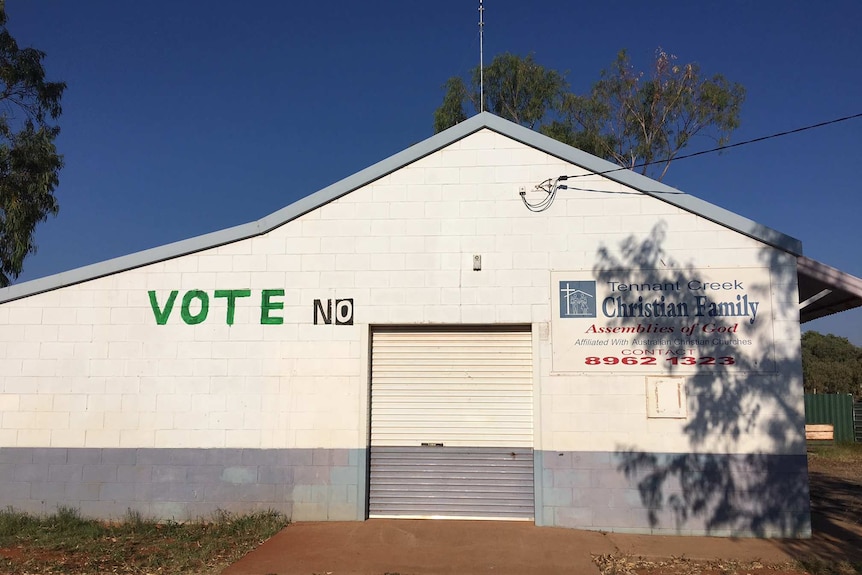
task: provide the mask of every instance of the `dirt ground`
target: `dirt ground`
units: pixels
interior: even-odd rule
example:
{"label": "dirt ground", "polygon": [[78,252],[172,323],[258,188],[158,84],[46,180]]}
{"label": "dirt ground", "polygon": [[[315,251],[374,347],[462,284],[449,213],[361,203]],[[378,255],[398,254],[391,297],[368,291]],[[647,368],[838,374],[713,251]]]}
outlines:
{"label": "dirt ground", "polygon": [[854,575],[862,573],[862,469],[857,461],[851,462],[809,454],[809,473],[813,537],[809,540],[785,540],[779,545],[795,560],[795,564],[767,565],[757,562],[738,562],[729,557],[724,561],[694,561],[678,558],[669,558],[660,560],[622,555],[595,557],[603,575],[759,575]]}

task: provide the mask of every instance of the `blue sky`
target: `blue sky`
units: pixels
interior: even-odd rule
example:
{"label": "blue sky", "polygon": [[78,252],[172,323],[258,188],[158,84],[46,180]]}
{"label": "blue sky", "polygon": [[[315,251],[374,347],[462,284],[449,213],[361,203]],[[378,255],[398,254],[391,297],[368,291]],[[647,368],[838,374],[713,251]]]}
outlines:
{"label": "blue sky", "polygon": [[[24,281],[254,220],[430,136],[445,80],[478,64],[477,0],[277,2],[173,1],[153,0],[148,2],[13,0],[7,3],[8,27],[20,44],[44,50],[49,79],[67,81],[59,144],[66,163],[57,192],[61,213],[36,229],[39,252],[25,262]],[[636,64],[647,65],[659,45],[685,62],[697,61],[706,74],[720,73],[747,88],[741,128],[732,136],[735,142],[862,112],[862,1],[838,0],[820,4],[798,1],[646,2],[586,2],[486,0],[485,61],[502,52],[533,53],[539,63],[565,72],[574,91],[584,93],[623,47]],[[806,255],[862,277],[862,244],[858,225],[862,196],[857,173],[862,142],[862,118],[828,127],[673,164],[664,182],[802,240]],[[862,346],[862,309],[811,322],[803,327],[845,336]],[[699,139],[687,151],[713,148],[712,140]]]}

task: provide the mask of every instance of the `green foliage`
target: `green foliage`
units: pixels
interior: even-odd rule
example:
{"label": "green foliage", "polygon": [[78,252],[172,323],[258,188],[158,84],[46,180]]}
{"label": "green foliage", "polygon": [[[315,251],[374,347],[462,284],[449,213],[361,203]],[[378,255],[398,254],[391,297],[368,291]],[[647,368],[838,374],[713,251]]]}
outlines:
{"label": "green foliage", "polygon": [[[697,136],[709,136],[719,145],[726,144],[732,132],[737,127],[745,89],[719,75],[704,79],[697,64],[676,65],[676,57],[659,48],[649,75],[634,70],[626,51],[621,51],[610,68],[601,72],[600,79],[585,96],[569,92],[564,75],[536,64],[531,55],[524,58],[509,54],[498,56],[485,69],[485,109],[573,146],[633,169],[640,166],[640,172],[660,179],[664,177],[672,160]],[[466,119],[468,103],[479,110],[479,67],[472,71],[470,88],[459,77],[451,78],[444,87],[446,91],[443,102],[435,113],[435,128],[438,132]]]}
{"label": "green foliage", "polygon": [[54,143],[60,128],[50,122],[59,118],[62,111],[60,101],[66,85],[62,82],[45,81],[45,71],[42,63],[45,53],[33,48],[20,48],[6,27],[7,20],[4,3],[0,0],[0,287],[6,286],[21,273],[25,256],[36,251],[33,235],[37,224],[58,212],[58,204],[53,193],[59,182],[59,172],[63,165],[62,156],[58,154]]}
{"label": "green foliage", "polygon": [[[532,55],[524,57],[507,53],[496,56],[484,70],[484,109],[499,116],[534,129],[558,110],[560,102],[567,88],[564,77],[556,71],[547,69],[535,62]],[[478,66],[471,72],[470,87],[459,77],[450,78],[443,87],[446,91],[442,104],[435,113],[435,131],[439,132],[468,118],[466,107],[469,103],[476,112],[480,109],[480,70]]]}
{"label": "green foliage", "polygon": [[34,516],[8,508],[0,513],[0,547],[26,550],[18,563],[10,559],[0,561],[0,571],[36,573],[187,573],[218,572],[285,527],[288,522],[284,516],[274,511],[264,511],[241,516],[219,511],[210,520],[185,523],[155,521],[144,518],[140,513],[129,510],[123,522],[106,522],[81,517],[76,509],[61,508],[49,516]]}
{"label": "green foliage", "polygon": [[850,393],[857,397],[862,393],[862,347],[855,346],[846,338],[828,334],[824,335],[814,331],[806,331],[802,337],[802,357],[804,384],[805,391],[811,393]]}

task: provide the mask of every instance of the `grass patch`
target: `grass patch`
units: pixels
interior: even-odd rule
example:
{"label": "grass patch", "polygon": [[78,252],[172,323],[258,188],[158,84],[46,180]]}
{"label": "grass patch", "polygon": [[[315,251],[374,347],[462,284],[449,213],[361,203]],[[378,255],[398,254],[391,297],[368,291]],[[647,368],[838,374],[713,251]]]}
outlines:
{"label": "grass patch", "polygon": [[286,526],[288,518],[272,510],[244,515],[219,512],[209,519],[186,523],[162,522],[147,519],[135,512],[129,512],[121,522],[107,522],[84,518],[74,509],[60,508],[56,513],[44,517],[31,515],[8,509],[0,512],[0,567],[3,573],[62,573],[73,574],[96,573],[140,574],[147,573],[215,573],[232,563]]}
{"label": "grass patch", "polygon": [[830,445],[816,445],[808,448],[809,456],[831,460],[843,463],[862,463],[862,443],[837,443]]}
{"label": "grass patch", "polygon": [[857,575],[862,572],[862,564],[852,562],[844,560],[827,560],[817,557],[799,561],[800,567],[812,575]]}

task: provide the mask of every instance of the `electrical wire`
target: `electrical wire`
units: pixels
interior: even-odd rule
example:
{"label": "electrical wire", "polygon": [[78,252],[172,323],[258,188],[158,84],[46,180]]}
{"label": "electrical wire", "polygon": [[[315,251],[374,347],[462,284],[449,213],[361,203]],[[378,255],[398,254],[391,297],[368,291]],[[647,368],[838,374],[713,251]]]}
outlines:
{"label": "electrical wire", "polygon": [[540,201],[533,203],[527,201],[525,191],[520,192],[521,200],[530,211],[537,212],[546,210],[554,202],[558,188],[566,189],[566,185],[560,186],[560,182],[570,179],[610,174],[615,172],[629,170],[672,161],[685,159],[764,141],[810,130],[862,117],[862,113],[855,114],[768,135],[732,144],[724,145],[713,148],[679,156],[637,164],[630,167],[620,167],[598,172],[592,172],[587,174],[565,175],[545,180],[535,187],[534,191],[543,191],[548,195]]}
{"label": "electrical wire", "polygon": [[630,167],[621,167],[590,174],[582,174],[570,176],[565,177],[570,178],[584,177],[594,175],[602,175],[619,171],[630,170],[655,164],[659,164],[698,156],[721,151],[749,144],[768,140],[818,128],[862,117],[862,113],[847,116],[819,123],[798,128],[727,145],[723,145],[710,149],[679,156],[637,164]]}

